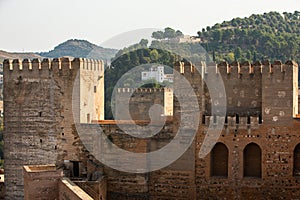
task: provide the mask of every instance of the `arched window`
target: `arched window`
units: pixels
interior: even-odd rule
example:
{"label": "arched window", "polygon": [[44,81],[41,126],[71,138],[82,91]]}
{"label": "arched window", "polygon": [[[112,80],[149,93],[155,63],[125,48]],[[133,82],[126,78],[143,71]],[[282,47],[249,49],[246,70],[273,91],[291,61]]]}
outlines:
{"label": "arched window", "polygon": [[295,147],[294,152],[294,160],[293,175],[296,176],[300,176],[300,143]]}
{"label": "arched window", "polygon": [[211,155],[211,176],[215,176],[226,177],[228,176],[228,151],[227,146],[222,143],[217,143],[212,150]]}
{"label": "arched window", "polygon": [[261,160],[262,158],[261,151],[260,147],[256,144],[254,143],[250,143],[245,147],[243,155],[244,155],[244,177],[261,177]]}

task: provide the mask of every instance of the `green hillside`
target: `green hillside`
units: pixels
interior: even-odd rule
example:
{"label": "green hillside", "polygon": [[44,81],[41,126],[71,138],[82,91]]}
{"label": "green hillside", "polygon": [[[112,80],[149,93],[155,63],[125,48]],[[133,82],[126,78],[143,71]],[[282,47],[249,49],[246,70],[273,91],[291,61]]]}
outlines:
{"label": "green hillside", "polygon": [[200,39],[200,42],[179,42],[178,38],[182,37],[181,31],[176,31],[168,27],[163,31],[154,32],[152,36],[154,40],[148,46],[148,40],[142,39],[139,43],[123,49],[118,52],[112,63],[111,68],[107,69],[105,73],[106,78],[105,83],[106,116],[110,119],[112,118],[111,111],[111,95],[114,87],[119,78],[129,70],[136,66],[149,63],[158,63],[167,65],[171,67],[175,60],[187,59],[193,62],[201,60],[213,60],[216,62],[226,61],[230,63],[234,61],[248,61],[253,62],[259,60],[280,60],[284,61],[292,59],[299,63],[300,59],[300,12],[296,11],[293,13],[284,13],[272,12],[250,16],[245,18],[235,18],[230,21],[226,21],[201,29],[195,37]]}
{"label": "green hillside", "polygon": [[[152,63],[158,63],[172,67],[173,65],[179,58],[173,54],[169,52],[159,49],[152,49],[147,47],[148,41],[143,38],[139,43],[128,47],[121,50],[117,53],[115,58],[113,59],[110,67],[105,70],[105,113],[106,119],[113,119],[112,112],[111,103],[114,103],[111,98],[115,85],[117,88],[122,87],[135,87],[137,82],[140,82],[141,76],[141,72],[149,68]],[[124,74],[136,66],[141,66],[137,69],[135,69],[134,73],[127,77],[126,82],[122,85],[116,85],[118,81]]]}
{"label": "green hillside", "polygon": [[89,58],[96,59],[109,60],[113,57],[114,57],[117,51],[118,50],[114,49],[104,48],[91,43],[85,40],[72,39],[60,44],[54,48],[54,49],[48,52],[45,52],[39,53],[40,56],[45,57],[53,58],[58,57],[69,56],[74,57]]}
{"label": "green hillside", "polygon": [[292,59],[299,62],[300,58],[300,11],[296,11],[293,13],[286,13],[281,14],[277,12],[272,12],[255,15],[254,14],[249,17],[243,18],[235,18],[230,21],[226,21],[204,28],[200,31],[198,31],[198,36],[201,40],[201,43],[206,50],[213,56],[215,61],[219,61],[226,60],[230,62],[234,60],[242,61],[247,60],[251,61],[268,59],[271,60],[283,60]]}

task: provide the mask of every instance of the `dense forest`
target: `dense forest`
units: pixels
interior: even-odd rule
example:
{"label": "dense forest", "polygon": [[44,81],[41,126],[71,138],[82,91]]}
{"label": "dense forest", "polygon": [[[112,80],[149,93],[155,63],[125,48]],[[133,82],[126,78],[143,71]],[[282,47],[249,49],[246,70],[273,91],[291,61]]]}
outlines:
{"label": "dense forest", "polygon": [[296,11],[293,13],[289,13],[285,12],[281,14],[277,12],[272,12],[255,15],[254,14],[246,18],[235,18],[230,21],[225,21],[222,23],[218,23],[211,27],[209,26],[203,29],[197,33],[204,48],[214,57],[213,59],[218,62],[224,60],[231,62],[235,60],[242,61],[249,60],[247,61],[266,60],[266,59],[273,60],[280,60],[284,61],[290,59],[300,61],[300,12]]}
{"label": "dense forest", "polygon": [[[242,62],[247,61],[253,62],[259,60],[280,60],[284,61],[292,59],[299,63],[300,59],[300,12],[296,11],[293,13],[286,13],[271,12],[262,14],[252,15],[246,18],[235,18],[230,21],[226,21],[204,28],[200,31],[193,38],[198,39],[197,42],[180,42],[176,39],[183,37],[182,31],[176,30],[169,27],[164,29],[164,31],[157,31],[152,34],[153,41],[149,44],[148,40],[143,39],[138,43],[120,50],[116,55],[112,62],[110,67],[106,71],[105,87],[106,115],[108,119],[112,118],[110,105],[112,90],[120,77],[129,70],[136,66],[151,63],[159,63],[172,67],[175,61],[185,59],[195,62],[202,61],[202,60],[220,62],[225,61],[229,62],[238,61]],[[130,80],[126,85],[116,87],[125,87],[134,85],[135,80]]]}
{"label": "dense forest", "polygon": [[180,43],[175,45],[173,40],[156,37],[157,33],[153,33],[154,40],[149,47],[153,48],[158,48],[172,50],[184,56],[192,61],[195,60],[204,60],[203,58],[199,58],[201,49],[200,46],[204,48],[213,60],[217,62],[225,61],[229,62],[238,61],[242,62],[247,61],[253,62],[259,60],[280,60],[285,61],[290,59],[300,61],[300,11],[296,11],[293,13],[285,13],[281,14],[277,12],[272,12],[255,15],[254,14],[246,18],[235,18],[230,21],[225,21],[222,23],[218,23],[213,26],[208,26],[197,32],[197,35],[193,38],[198,38],[200,42],[194,43]]}

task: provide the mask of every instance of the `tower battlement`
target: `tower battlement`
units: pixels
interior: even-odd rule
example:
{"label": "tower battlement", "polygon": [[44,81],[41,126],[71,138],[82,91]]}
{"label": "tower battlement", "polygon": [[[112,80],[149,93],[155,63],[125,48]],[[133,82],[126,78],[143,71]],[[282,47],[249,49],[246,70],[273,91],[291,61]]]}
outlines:
{"label": "tower battlement", "polygon": [[70,58],[66,57],[61,57],[63,58],[52,58],[54,59],[45,58],[41,61],[38,59],[22,59],[24,60],[16,59],[12,60],[6,59],[3,63],[3,67],[4,71],[17,72],[22,72],[24,73],[29,71],[30,72],[40,72],[49,70],[58,71],[62,72],[74,69],[88,70],[93,71],[98,71],[103,72],[104,70],[104,62],[100,60],[86,59],[78,58],[74,58],[72,61]]}
{"label": "tower battlement", "polygon": [[[104,158],[119,159],[111,157],[114,153],[109,145],[97,145],[101,135],[105,136],[117,146],[131,152],[142,153],[160,150],[178,136],[176,132],[183,131],[179,142],[189,143],[189,148],[171,165],[162,169],[139,175],[120,172],[99,163],[102,172],[109,177],[107,186],[110,199],[144,199],[149,197],[157,199],[168,197],[172,199],[200,199],[204,195],[208,198],[216,199],[225,197],[229,199],[239,198],[243,199],[251,197],[261,199],[267,194],[267,198],[285,197],[296,198],[300,195],[295,189],[299,187],[300,154],[299,119],[292,119],[298,112],[298,65],[292,61],[283,62],[277,61],[272,63],[268,61],[251,63],[203,63],[177,62],[173,68],[179,72],[174,74],[174,91],[164,88],[142,88],[138,89],[120,88],[116,91],[117,120],[133,120],[147,122],[154,116],[159,116],[153,121],[159,121],[163,117],[173,115],[173,123],[168,123],[152,138],[133,138],[115,124],[101,126],[102,133],[98,132],[99,126],[90,123],[104,119],[104,93],[103,62],[86,59],[55,58],[41,60],[4,60],[4,151],[9,152],[4,159],[6,193],[8,199],[23,199],[22,165],[42,165],[52,163],[66,170],[65,175],[76,178],[88,178],[101,173],[92,173],[94,166],[89,167],[95,160],[83,145],[84,139],[98,154],[103,153]],[[212,105],[219,105],[220,101],[226,102],[227,114],[211,112]],[[225,93],[219,92],[215,80],[223,82]],[[124,122],[129,131],[141,133],[139,129]],[[217,139],[216,130],[220,121],[225,123]],[[201,147],[208,149],[211,153],[201,158]],[[76,125],[80,125],[80,131],[84,130],[88,135],[84,137],[79,135]],[[146,155],[145,161],[138,162],[143,165],[150,161]],[[120,162],[120,166],[126,166],[129,161]],[[211,95],[211,88],[217,91],[215,96]],[[129,100],[128,108],[124,106],[125,100]],[[213,87],[207,88],[210,80]],[[195,138],[190,134],[196,130]],[[195,126],[191,123],[199,121]]]}
{"label": "tower battlement", "polygon": [[[195,65],[189,62],[176,62],[173,68],[181,74],[175,77],[175,85],[178,80],[183,78],[187,79],[195,90],[199,102],[201,102],[202,110],[205,115],[211,115],[212,103],[217,104],[222,99],[211,99],[209,89],[206,84],[206,80],[222,81],[225,89],[227,102],[227,114],[233,116],[237,115],[245,117],[250,115],[255,116],[263,115],[265,121],[274,122],[278,122],[278,119],[282,118],[283,122],[289,120],[289,117],[295,117],[298,112],[298,65],[293,61],[288,61],[284,63],[277,61],[272,62],[266,61],[260,62],[258,61],[253,63],[247,62],[234,62],[230,64],[226,62],[218,63],[220,64],[202,62]],[[186,90],[178,84],[176,88],[181,89],[182,93]],[[218,79],[219,75],[223,80]],[[270,109],[273,111],[272,115]],[[286,105],[284,108],[282,105]]]}
{"label": "tower battlement", "polygon": [[167,88],[118,88],[117,91],[117,93],[151,93],[164,92],[166,90],[171,90]]}
{"label": "tower battlement", "polygon": [[149,110],[153,104],[159,104],[165,109],[161,111],[161,115],[169,116],[173,116],[173,90],[170,88],[118,88],[116,92],[116,106],[115,117],[116,119],[127,120],[131,119],[130,116],[124,114],[123,110],[125,106],[124,103],[129,100],[129,112],[133,120],[149,120]]}
{"label": "tower battlement", "polygon": [[264,62],[257,61],[253,63],[248,62],[239,63],[241,62],[234,62],[230,64],[226,62],[222,62],[218,64],[210,63],[206,64],[203,62],[195,65],[190,62],[175,62],[174,69],[183,75],[187,76],[191,74],[196,74],[198,73],[194,66],[197,66],[198,70],[204,74],[214,73],[224,75],[232,74],[233,75],[239,75],[244,74],[242,75],[250,74],[248,75],[258,74],[269,75],[267,74],[283,73],[290,70],[290,66],[294,66],[298,67],[298,64],[295,62],[290,60],[284,63],[280,61],[275,61],[272,63],[268,61],[262,61]]}
{"label": "tower battlement", "polygon": [[[30,164],[41,164],[54,163],[60,166],[66,160],[70,160],[77,161],[82,159],[82,152],[78,137],[74,137],[74,122],[89,123],[93,120],[99,120],[104,119],[104,63],[101,61],[77,58],[72,59],[65,57],[52,59],[46,58],[41,61],[37,59],[30,60],[26,59],[5,60],[3,64],[4,80],[4,90],[5,128],[4,141],[12,141],[3,147],[6,152],[12,152],[15,156],[6,158],[5,168],[10,170],[6,180],[7,188],[7,195],[9,199],[23,199],[23,191],[21,175],[15,176],[11,176],[11,174],[22,174],[22,166]],[[20,149],[19,141],[24,141],[23,150]],[[37,159],[38,155],[43,155],[45,159]],[[74,152],[68,154],[64,152]],[[15,124],[21,124],[17,127]]]}

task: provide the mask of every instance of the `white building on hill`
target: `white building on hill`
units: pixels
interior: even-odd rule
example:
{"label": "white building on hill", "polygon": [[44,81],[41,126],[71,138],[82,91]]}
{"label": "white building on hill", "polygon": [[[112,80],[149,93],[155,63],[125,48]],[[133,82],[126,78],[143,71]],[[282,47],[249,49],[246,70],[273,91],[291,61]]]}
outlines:
{"label": "white building on hill", "polygon": [[157,82],[162,83],[164,81],[174,82],[173,81],[174,75],[172,74],[164,74],[164,66],[159,66],[155,67],[152,67],[148,70],[150,71],[144,71],[141,73],[142,77],[142,81],[148,80],[151,79],[155,79]]}

